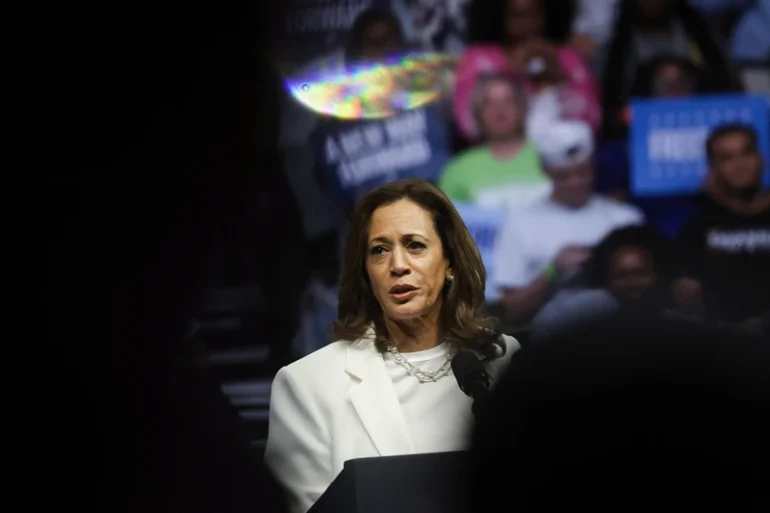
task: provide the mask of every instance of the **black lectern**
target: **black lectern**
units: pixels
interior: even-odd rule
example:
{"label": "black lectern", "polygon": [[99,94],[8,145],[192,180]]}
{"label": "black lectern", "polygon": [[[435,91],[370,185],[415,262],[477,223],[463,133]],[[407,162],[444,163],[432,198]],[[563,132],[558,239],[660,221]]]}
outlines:
{"label": "black lectern", "polygon": [[470,513],[467,504],[467,478],[464,474],[467,470],[468,452],[446,452],[425,454],[355,459],[346,462],[342,471],[308,513]]}

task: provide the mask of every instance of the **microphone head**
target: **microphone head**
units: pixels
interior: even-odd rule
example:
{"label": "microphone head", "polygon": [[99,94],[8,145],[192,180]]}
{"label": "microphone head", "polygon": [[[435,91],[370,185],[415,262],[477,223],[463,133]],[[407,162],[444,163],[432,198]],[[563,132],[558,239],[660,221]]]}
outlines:
{"label": "microphone head", "polygon": [[461,350],[452,359],[451,367],[459,386],[464,393],[468,395],[472,394],[474,384],[482,383],[487,387],[489,379],[485,371],[484,363],[473,352],[466,350]]}

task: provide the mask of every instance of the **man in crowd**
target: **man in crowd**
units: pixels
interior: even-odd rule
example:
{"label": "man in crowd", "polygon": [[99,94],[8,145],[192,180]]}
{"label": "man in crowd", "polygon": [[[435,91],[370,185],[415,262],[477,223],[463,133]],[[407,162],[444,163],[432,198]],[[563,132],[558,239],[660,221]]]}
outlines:
{"label": "man in crowd", "polygon": [[759,326],[762,318],[770,314],[770,193],[761,189],[764,164],[758,148],[757,135],[753,128],[741,125],[723,125],[712,132],[705,145],[710,167],[704,191],[704,210],[685,224],[679,236],[679,241],[683,256],[682,275],[675,284],[675,292],[678,304],[689,312],[706,314],[710,320]]}
{"label": "man in crowd", "polygon": [[508,321],[519,324],[529,322],[543,305],[548,301],[559,284],[567,280],[590,256],[592,247],[613,230],[620,227],[643,222],[643,214],[634,207],[593,194],[594,177],[593,158],[594,143],[591,128],[582,121],[557,121],[532,134],[546,173],[551,180],[553,188],[551,195],[518,212],[512,212],[503,224],[496,244],[493,283],[499,288]]}
{"label": "man in crowd", "polygon": [[525,127],[526,105],[523,91],[513,78],[500,74],[492,74],[481,77],[474,91],[472,108],[480,132],[484,139],[484,144],[470,149],[453,159],[440,177],[439,186],[453,201],[475,203],[481,206],[490,207],[522,205],[546,196],[550,190],[550,184],[543,172],[534,146],[526,140]]}

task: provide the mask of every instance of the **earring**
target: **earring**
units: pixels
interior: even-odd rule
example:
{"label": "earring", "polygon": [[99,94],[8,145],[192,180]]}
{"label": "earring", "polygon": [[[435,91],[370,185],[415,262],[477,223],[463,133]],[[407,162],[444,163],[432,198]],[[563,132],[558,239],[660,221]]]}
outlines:
{"label": "earring", "polygon": [[447,275],[446,280],[448,283],[452,283],[454,279],[454,276],[452,275]]}

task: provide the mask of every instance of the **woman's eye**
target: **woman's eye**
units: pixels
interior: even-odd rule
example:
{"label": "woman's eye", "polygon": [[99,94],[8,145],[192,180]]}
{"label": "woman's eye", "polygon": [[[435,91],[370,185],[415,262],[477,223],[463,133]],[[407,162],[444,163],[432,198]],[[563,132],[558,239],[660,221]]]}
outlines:
{"label": "woman's eye", "polygon": [[373,255],[378,255],[382,254],[385,250],[385,246],[379,245],[381,246],[376,246],[371,248],[370,250],[370,254]]}
{"label": "woman's eye", "polygon": [[425,245],[421,243],[416,241],[413,241],[408,244],[407,248],[413,250],[420,250],[425,248]]}

